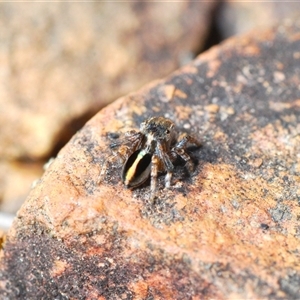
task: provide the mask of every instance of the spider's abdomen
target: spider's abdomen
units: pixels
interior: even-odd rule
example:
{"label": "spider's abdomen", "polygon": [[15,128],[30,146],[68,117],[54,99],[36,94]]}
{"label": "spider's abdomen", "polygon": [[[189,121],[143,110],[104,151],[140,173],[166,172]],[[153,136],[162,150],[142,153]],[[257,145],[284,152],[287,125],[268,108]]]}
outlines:
{"label": "spider's abdomen", "polygon": [[128,158],[123,168],[122,177],[123,182],[127,188],[133,188],[138,186],[142,184],[149,178],[151,171],[151,161],[152,155],[143,149],[140,149],[136,151]]}

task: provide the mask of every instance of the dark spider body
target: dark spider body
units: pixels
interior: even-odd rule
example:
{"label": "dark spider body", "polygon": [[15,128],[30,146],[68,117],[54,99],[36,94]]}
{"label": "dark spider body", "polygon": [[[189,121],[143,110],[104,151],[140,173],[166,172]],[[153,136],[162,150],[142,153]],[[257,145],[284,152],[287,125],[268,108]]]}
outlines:
{"label": "dark spider body", "polygon": [[[179,139],[174,123],[170,120],[163,117],[152,117],[141,123],[139,132],[131,131],[127,133],[127,138],[119,149],[117,154],[121,159],[124,164],[122,172],[122,180],[126,187],[131,188],[137,187],[144,183],[151,176],[151,200],[155,197],[157,182],[157,177],[159,172],[166,172],[165,185],[167,188],[171,186],[171,179],[174,168],[173,163],[179,155],[186,162],[186,166],[191,173],[194,167],[192,160],[185,150],[188,143],[200,146],[198,141],[184,133]],[[100,177],[106,170],[106,165],[102,170]]]}

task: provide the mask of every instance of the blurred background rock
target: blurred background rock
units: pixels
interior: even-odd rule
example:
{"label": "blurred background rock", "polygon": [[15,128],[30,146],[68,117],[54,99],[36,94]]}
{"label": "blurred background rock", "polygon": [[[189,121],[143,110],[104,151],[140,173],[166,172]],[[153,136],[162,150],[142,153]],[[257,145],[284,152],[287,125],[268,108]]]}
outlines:
{"label": "blurred background rock", "polygon": [[0,4],[0,127],[0,229],[7,229],[14,215],[28,194],[32,185],[43,174],[43,165],[58,152],[77,130],[100,109],[117,98],[137,89],[149,81],[163,77],[185,64],[202,52],[232,35],[239,34],[252,29],[260,30],[264,27],[268,27],[286,17],[293,16],[299,12],[300,4],[271,2],[259,3],[248,3],[228,1],[155,3],[141,2],[133,2],[69,3],[65,2],[45,3],[33,3],[24,2]]}

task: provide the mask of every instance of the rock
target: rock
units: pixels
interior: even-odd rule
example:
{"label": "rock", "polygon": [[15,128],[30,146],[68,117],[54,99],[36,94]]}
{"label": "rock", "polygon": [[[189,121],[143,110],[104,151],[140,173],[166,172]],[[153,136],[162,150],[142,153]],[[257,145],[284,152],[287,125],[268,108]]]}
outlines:
{"label": "rock", "polygon": [[67,127],[74,134],[78,127],[72,129],[74,122],[79,121],[81,126],[102,107],[118,97],[139,87],[152,79],[167,75],[203,46],[208,28],[209,13],[215,5],[214,1],[209,3],[200,2],[162,3],[133,2],[113,3],[108,2],[92,3],[1,3],[0,35],[1,39],[0,58],[1,63],[0,112],[0,158],[5,159],[28,158],[36,160],[49,156],[58,142],[70,138],[70,135],[64,136]]}
{"label": "rock", "polygon": [[299,18],[300,3],[296,2],[291,2],[287,4],[286,2],[279,2],[274,0],[257,2],[253,6],[253,2],[241,2],[228,0],[223,2],[219,10],[218,19],[218,27],[220,31],[220,35],[224,38],[226,38],[233,35],[242,34],[250,30],[263,30],[279,22],[285,18],[289,18],[294,17],[294,19]]}
{"label": "rock", "polygon": [[[215,6],[214,2],[208,3],[132,3],[19,3],[0,3],[2,17],[0,21],[0,35],[2,43],[0,50],[1,69],[0,102],[0,144],[0,201],[5,202],[0,205],[6,211],[9,204],[9,211],[15,211],[28,195],[27,191],[32,179],[31,175],[21,177],[17,174],[32,174],[33,169],[24,170],[24,166],[32,166],[19,161],[34,161],[41,166],[65,144],[75,132],[81,128],[86,121],[102,107],[116,98],[133,90],[150,80],[170,73],[202,47],[208,30],[209,13]],[[21,166],[22,172],[7,172],[7,168],[10,164]],[[164,14],[156,13],[165,10]]]}
{"label": "rock", "polygon": [[[0,198],[3,202],[0,206],[6,207],[8,203],[13,211],[25,200],[32,175],[21,177],[14,171],[6,176],[7,166],[13,164],[26,166],[23,161],[33,161],[41,165],[57,152],[84,123],[102,107],[118,97],[135,89],[154,78],[165,76],[175,69],[202,48],[208,29],[210,12],[216,4],[199,2],[171,3],[71,3],[19,3],[1,3],[0,35],[1,39],[0,56],[1,65],[0,90],[0,145]],[[31,168],[26,171],[22,168],[22,173],[32,174]],[[9,184],[18,181],[18,186]],[[11,177],[10,174],[16,174],[16,178]]]}
{"label": "rock", "polygon": [[[300,91],[300,58],[299,45],[300,23],[298,19],[264,32],[259,31],[231,39],[201,55],[194,61],[163,80],[153,82],[137,92],[120,99],[100,112],[83,127],[60,152],[25,202],[7,236],[0,265],[0,293],[8,299],[189,299],[294,299],[298,297],[300,276],[299,263],[300,214],[299,201],[300,159]],[[202,144],[201,148],[190,148],[188,152],[196,163],[195,173],[188,177],[181,162],[176,165],[171,189],[164,189],[164,176],[159,176],[157,200],[153,203],[149,202],[149,183],[133,191],[125,189],[120,179],[121,166],[110,164],[103,182],[97,183],[101,166],[111,152],[110,144],[120,140],[128,130],[137,129],[142,121],[153,115],[168,117],[180,128],[198,138]]]}

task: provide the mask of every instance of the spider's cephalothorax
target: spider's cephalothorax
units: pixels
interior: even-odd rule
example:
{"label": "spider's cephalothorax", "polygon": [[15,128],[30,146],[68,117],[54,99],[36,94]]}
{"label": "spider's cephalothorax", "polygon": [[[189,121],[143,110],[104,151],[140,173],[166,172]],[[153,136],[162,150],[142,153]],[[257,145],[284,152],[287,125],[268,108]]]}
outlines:
{"label": "spider's cephalothorax", "polygon": [[[170,120],[163,117],[152,117],[141,123],[140,132],[132,131],[128,132],[126,140],[122,143],[118,144],[119,148],[117,156],[121,158],[123,164],[122,179],[126,187],[131,188],[137,187],[144,183],[151,176],[151,199],[154,199],[157,187],[157,177],[159,172],[166,172],[165,183],[165,187],[170,187],[172,174],[174,169],[173,163],[179,155],[186,162],[186,166],[191,173],[194,166],[190,156],[184,151],[188,143],[192,144],[199,145],[198,141],[187,134],[182,134],[178,139],[178,133],[176,132],[174,123]],[[107,164],[106,162],[100,174],[100,179],[106,171]]]}

